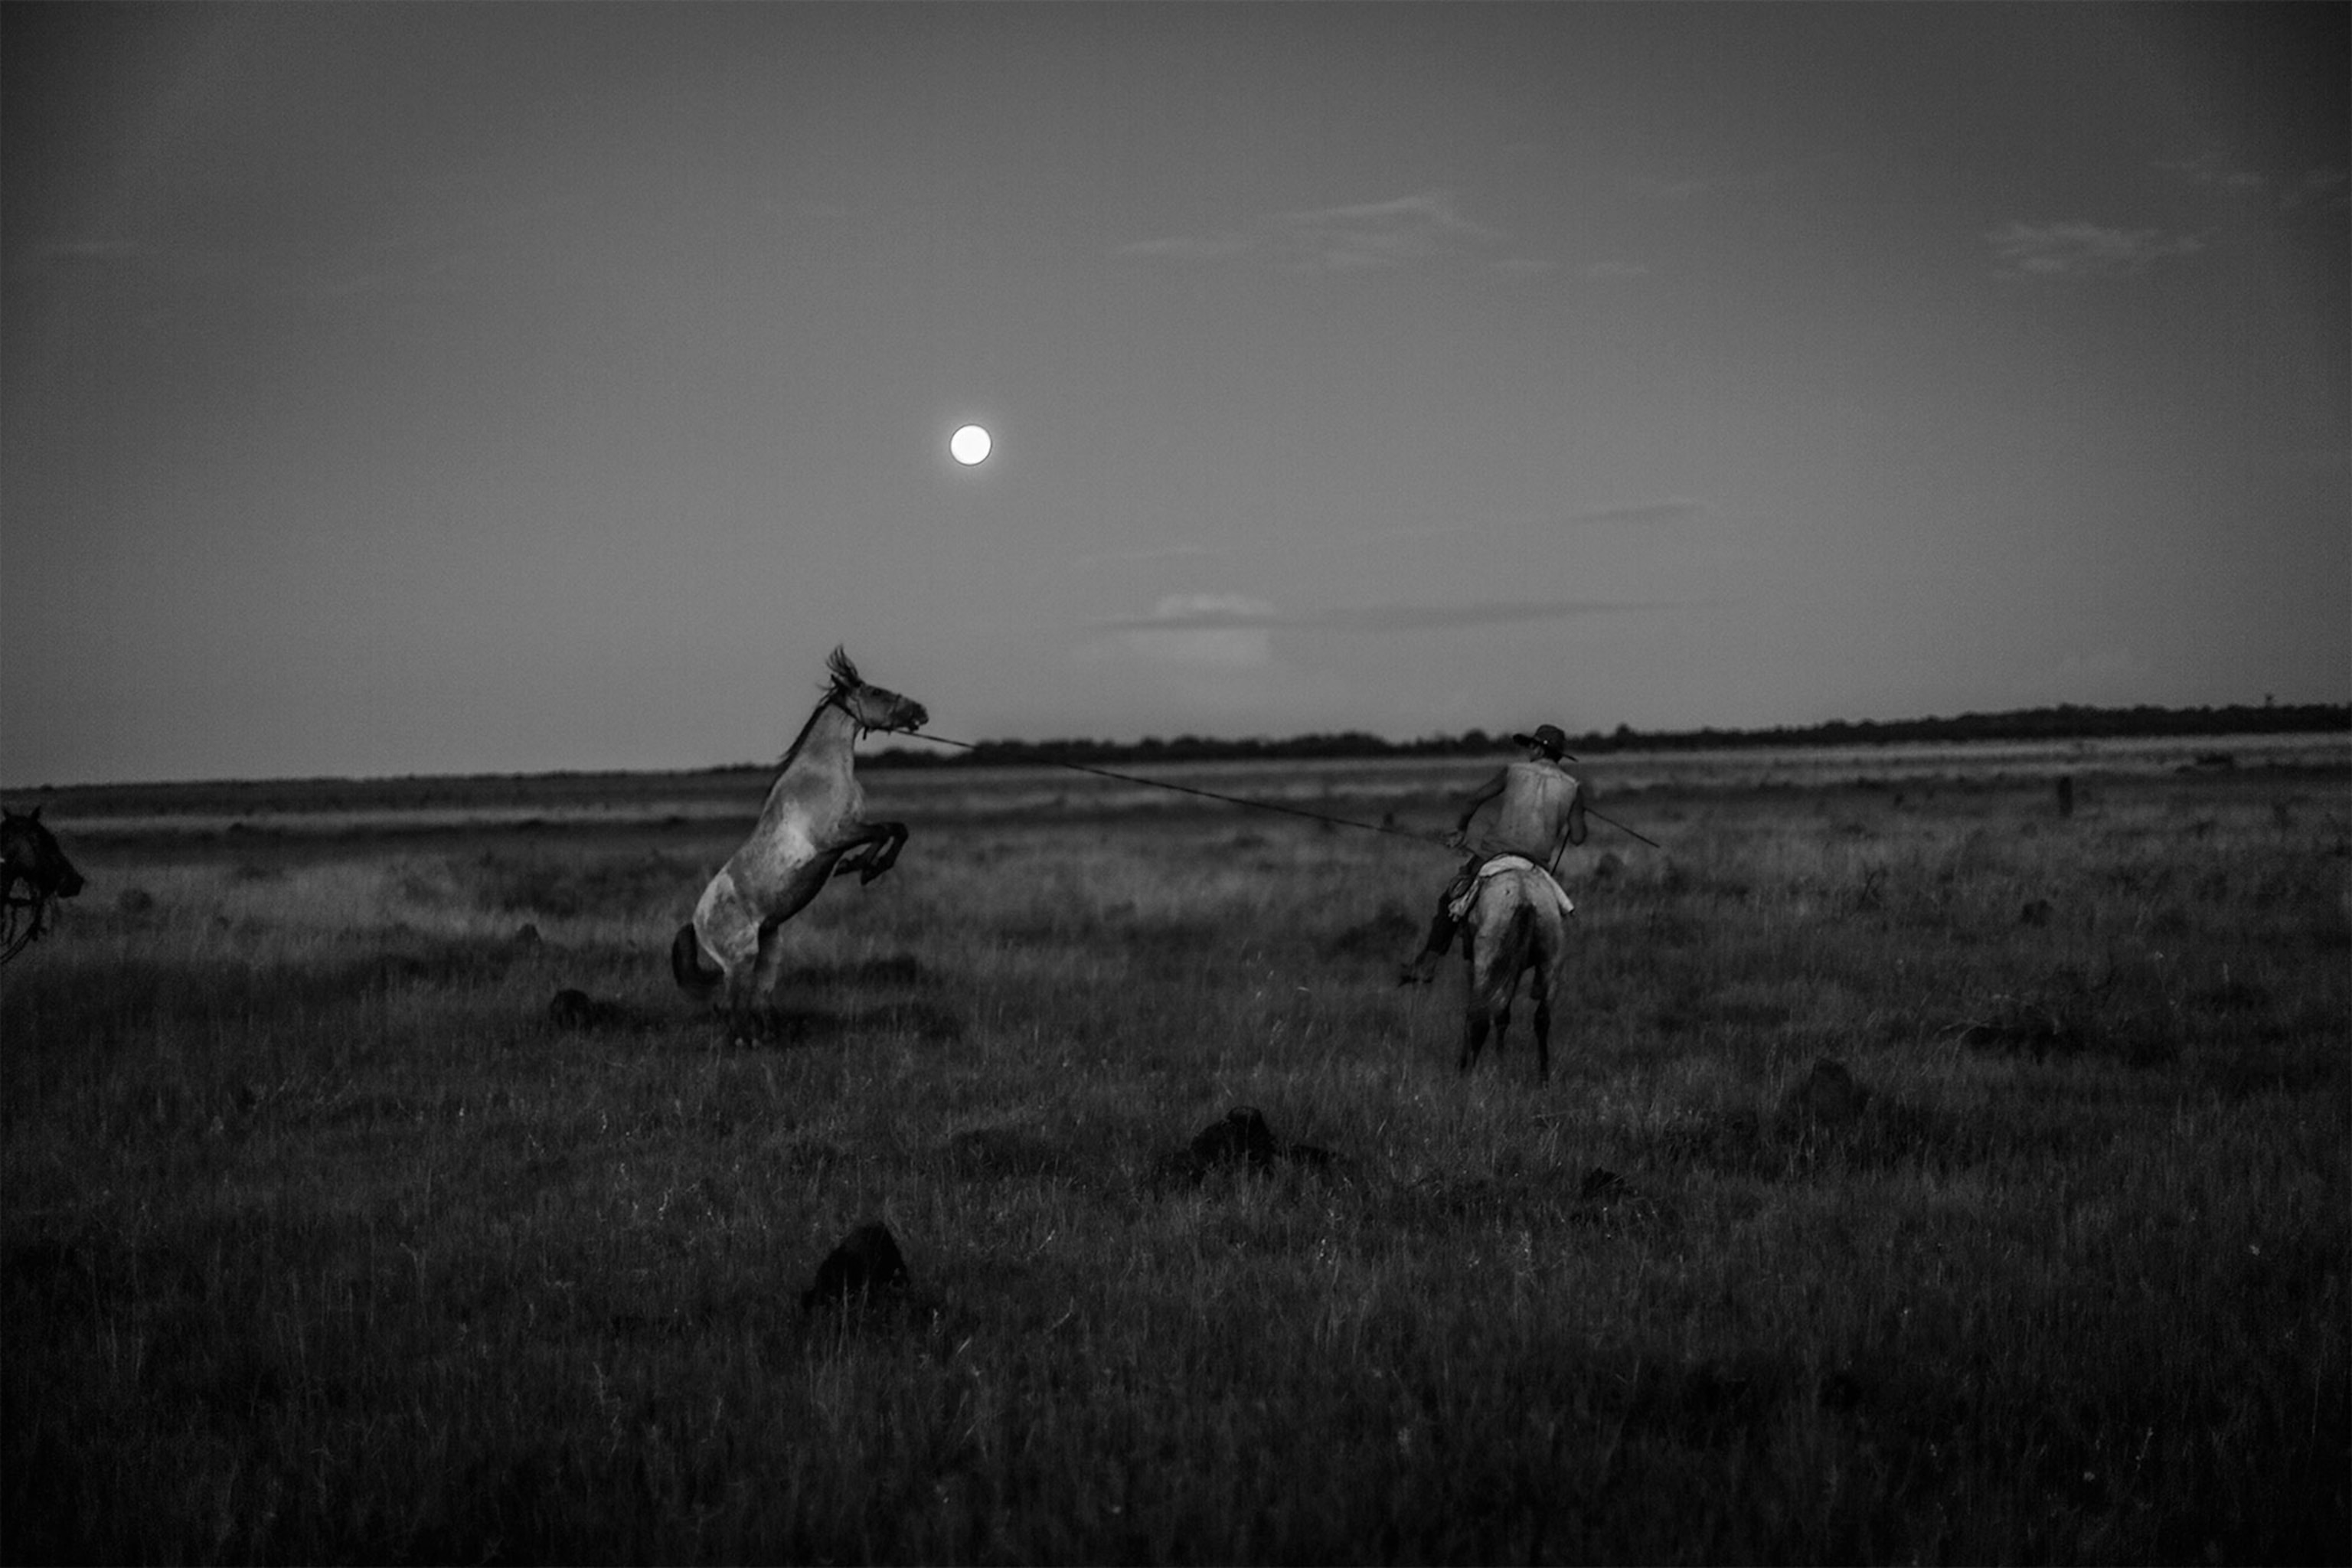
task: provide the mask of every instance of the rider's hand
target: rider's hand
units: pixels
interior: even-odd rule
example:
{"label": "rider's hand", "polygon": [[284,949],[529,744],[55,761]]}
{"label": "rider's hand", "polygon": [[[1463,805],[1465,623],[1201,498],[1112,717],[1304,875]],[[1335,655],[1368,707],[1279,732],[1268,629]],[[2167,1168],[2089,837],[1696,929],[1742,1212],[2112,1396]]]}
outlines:
{"label": "rider's hand", "polygon": [[1448,847],[1457,849],[1465,848],[1466,843],[1466,830],[1458,827],[1446,834],[1444,841]]}

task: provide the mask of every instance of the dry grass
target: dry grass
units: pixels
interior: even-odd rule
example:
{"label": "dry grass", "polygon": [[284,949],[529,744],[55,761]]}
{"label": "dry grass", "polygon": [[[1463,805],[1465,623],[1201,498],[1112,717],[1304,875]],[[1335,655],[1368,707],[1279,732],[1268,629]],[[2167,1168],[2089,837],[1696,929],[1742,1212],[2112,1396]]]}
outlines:
{"label": "dry grass", "polygon": [[[1608,802],[1671,847],[1595,841],[1570,869],[1580,907],[1550,1085],[1536,1087],[1523,1035],[1466,1082],[1453,1074],[1459,975],[1427,994],[1389,985],[1449,864],[1412,843],[1226,812],[1025,816],[971,795],[937,805],[888,879],[831,891],[794,925],[798,975],[776,1035],[740,1043],[668,989],[666,939],[728,843],[706,823],[436,837],[70,840],[92,884],[66,930],[0,975],[2,1536],[10,1560],[2341,1560],[2348,1529],[2347,794],[2341,772],[2088,780],[2077,816],[2059,821],[2042,781],[1656,792]],[[831,1244],[875,1216],[897,1233],[914,1283],[860,1313],[800,1306]],[[1336,1156],[1175,1180],[1169,1156],[1235,1104]],[[1800,1089],[1821,1058],[1842,1062],[1867,1097]],[[599,1005],[584,1028],[549,1020],[563,986]]]}

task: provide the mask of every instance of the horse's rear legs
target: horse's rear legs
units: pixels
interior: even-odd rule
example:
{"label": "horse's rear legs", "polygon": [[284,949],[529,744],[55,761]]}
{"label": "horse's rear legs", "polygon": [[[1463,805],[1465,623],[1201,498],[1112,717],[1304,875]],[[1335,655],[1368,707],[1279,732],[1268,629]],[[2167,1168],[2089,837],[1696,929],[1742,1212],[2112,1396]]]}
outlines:
{"label": "horse's rear legs", "polygon": [[1459,1070],[1465,1074],[1470,1071],[1482,1050],[1491,1029],[1499,1058],[1502,1051],[1509,1024],[1508,1005],[1491,1012],[1475,997],[1465,1009],[1464,1046],[1459,1064]]}
{"label": "horse's rear legs", "polygon": [[1490,1026],[1489,1018],[1482,1007],[1474,1002],[1465,1009],[1463,1042],[1458,1066],[1460,1072],[1465,1075],[1470,1072],[1484,1046]]}

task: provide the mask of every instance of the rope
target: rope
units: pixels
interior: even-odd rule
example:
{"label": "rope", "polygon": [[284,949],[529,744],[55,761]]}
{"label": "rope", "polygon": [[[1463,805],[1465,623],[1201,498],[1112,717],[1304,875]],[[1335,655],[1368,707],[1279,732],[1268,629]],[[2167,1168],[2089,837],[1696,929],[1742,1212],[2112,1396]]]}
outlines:
{"label": "rope", "polygon": [[[1249,808],[1281,813],[1328,824],[1453,847],[1438,836],[1386,825],[1362,822],[1276,803],[1231,795],[1164,780],[1150,779],[1073,762],[1049,758],[1042,760],[1048,765],[1139,785],[1167,790]],[[917,738],[968,751],[980,750],[979,743],[953,740],[926,731],[898,731]]]}
{"label": "rope", "polygon": [[[1459,847],[1437,835],[1381,824],[1367,823],[1280,804],[1231,795],[1164,780],[1150,779],[1049,757],[1041,761],[1048,765],[1148,787],[1162,789],[1254,809],[1281,813],[1328,824],[1402,837],[1457,851]],[[967,751],[980,750],[980,744],[950,739],[927,731],[889,731]],[[1662,847],[1653,839],[1587,806],[1587,814],[1654,847]]]}

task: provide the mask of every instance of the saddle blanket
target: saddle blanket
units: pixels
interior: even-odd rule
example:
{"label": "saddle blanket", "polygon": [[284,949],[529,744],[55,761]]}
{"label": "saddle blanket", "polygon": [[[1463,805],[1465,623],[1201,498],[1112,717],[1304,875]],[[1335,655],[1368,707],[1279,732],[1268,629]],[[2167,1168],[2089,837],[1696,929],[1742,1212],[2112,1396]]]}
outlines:
{"label": "saddle blanket", "polygon": [[1476,898],[1479,884],[1488,878],[1507,870],[1524,869],[1537,872],[1558,897],[1563,916],[1574,913],[1574,902],[1549,871],[1527,858],[1513,854],[1503,854],[1493,857],[1481,865],[1465,891],[1447,907],[1449,917],[1457,921],[1465,920]]}

